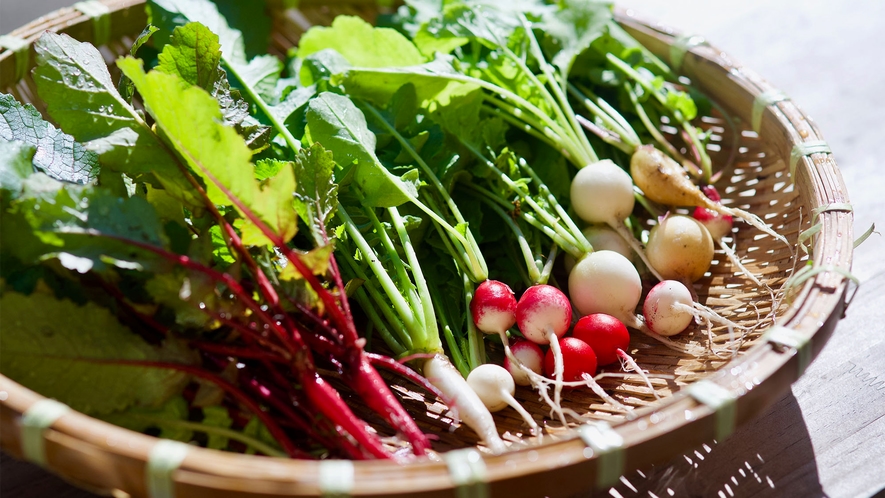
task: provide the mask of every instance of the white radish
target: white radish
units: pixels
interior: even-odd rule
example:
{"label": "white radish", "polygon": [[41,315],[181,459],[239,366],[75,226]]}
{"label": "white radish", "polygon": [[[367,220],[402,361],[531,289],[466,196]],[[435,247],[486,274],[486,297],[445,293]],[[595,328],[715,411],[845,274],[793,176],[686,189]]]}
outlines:
{"label": "white radish", "polygon": [[568,282],[569,292],[572,302],[580,314],[604,313],[616,317],[627,325],[634,326],[637,321],[634,312],[641,298],[642,290],[641,279],[637,271],[627,258],[615,252],[603,250],[593,252],[580,260],[571,271]]}
{"label": "white radish", "polygon": [[495,412],[509,406],[518,412],[531,428],[531,432],[535,435],[539,433],[539,427],[528,412],[524,409],[514,397],[515,385],[513,378],[509,372],[500,366],[492,364],[483,364],[474,369],[467,377],[467,383],[491,412]]}
{"label": "white radish", "polygon": [[479,435],[490,450],[497,455],[506,451],[506,446],[498,433],[493,417],[480,398],[452,364],[446,356],[438,354],[424,362],[423,369],[424,376],[446,397],[445,401],[456,410],[462,421]]}
{"label": "white radish", "polygon": [[[594,250],[610,250],[619,253],[632,262],[636,263],[634,250],[624,239],[624,238],[613,229],[606,225],[602,225],[595,224],[587,227],[581,231]],[[566,271],[571,272],[577,260],[567,252],[564,257],[564,263]]]}
{"label": "white radish", "polygon": [[610,160],[602,160],[580,169],[573,179],[570,188],[571,204],[577,215],[582,219],[590,223],[603,223],[615,230],[629,245],[649,268],[656,278],[661,279],[648,262],[644,251],[640,243],[623,222],[632,212],[635,202],[633,182],[629,174]]}
{"label": "white radish", "polygon": [[695,282],[704,275],[711,265],[714,253],[713,240],[706,228],[699,222],[693,218],[682,215],[668,215],[659,222],[650,232],[646,252],[650,263],[665,280],[677,280],[685,282]]}

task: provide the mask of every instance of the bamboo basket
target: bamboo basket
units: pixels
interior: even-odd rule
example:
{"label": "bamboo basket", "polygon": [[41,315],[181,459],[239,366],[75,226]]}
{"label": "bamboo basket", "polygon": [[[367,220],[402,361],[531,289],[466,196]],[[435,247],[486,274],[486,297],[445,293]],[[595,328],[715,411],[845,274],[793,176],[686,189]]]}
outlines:
{"label": "bamboo basket", "polygon": [[[720,186],[724,203],[756,213],[789,239],[792,249],[741,223],[735,237],[739,253],[750,270],[776,289],[804,263],[797,248],[801,233],[812,226],[812,210],[823,227],[810,241],[810,259],[829,268],[806,281],[790,300],[774,301],[739,272],[719,251],[710,272],[695,286],[701,301],[743,326],[756,326],[733,358],[699,360],[663,347],[640,335],[633,337],[630,352],[644,369],[675,376],[672,381],[654,380],[654,393],[638,379],[606,379],[601,385],[619,401],[633,409],[627,418],[591,395],[571,390],[567,405],[605,423],[587,424],[579,430],[559,431],[537,443],[523,438],[524,427],[517,417],[500,411],[495,420],[514,449],[497,457],[474,449],[477,437],[451,420],[444,404],[423,394],[396,388],[423,429],[440,437],[434,445],[440,456],[404,465],[388,462],[315,462],[242,455],[190,447],[181,461],[158,470],[153,452],[160,440],[120,428],[75,412],[68,412],[40,432],[41,466],[81,486],[98,493],[119,496],[243,497],[322,496],[569,496],[611,485],[623,472],[660,462],[712,439],[721,439],[779,399],[826,343],[844,309],[852,251],[852,216],[845,185],[818,129],[794,103],[760,78],[696,36],[686,36],[619,11],[617,20],[634,36],[696,85],[733,118],[733,131],[719,111],[699,118],[697,124],[714,132],[709,151],[715,165],[728,164]],[[46,30],[65,32],[82,41],[98,41],[108,63],[126,52],[147,21],[142,0],[100,0],[106,11],[103,22],[89,9],[63,8],[10,33],[26,43],[22,49],[0,51],[0,89],[46,113],[27,70],[35,64],[32,43]],[[329,24],[336,14],[356,14],[372,22],[378,12],[374,1],[346,0],[331,3],[303,0],[300,9],[274,13],[271,53],[284,54],[312,24]],[[0,422],[2,450],[23,458],[22,414],[43,397],[0,374]],[[546,411],[531,391],[520,391],[517,396],[539,419]],[[721,344],[729,339],[727,330],[713,329],[713,342]],[[778,327],[758,318],[774,308]],[[707,335],[698,331],[687,340],[702,344]]]}

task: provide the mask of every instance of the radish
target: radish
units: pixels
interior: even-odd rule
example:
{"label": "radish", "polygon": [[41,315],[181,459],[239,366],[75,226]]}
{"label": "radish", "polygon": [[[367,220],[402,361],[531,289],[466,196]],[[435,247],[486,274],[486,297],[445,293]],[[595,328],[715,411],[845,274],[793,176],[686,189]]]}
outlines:
{"label": "radish", "polygon": [[[624,238],[613,229],[606,225],[593,224],[583,229],[582,232],[594,250],[610,250],[620,254],[632,262],[636,263],[634,250],[624,239]],[[571,272],[577,260],[574,257],[567,253],[564,255],[564,263],[566,271]]]}
{"label": "radish", "polygon": [[687,287],[680,282],[673,280],[665,280],[654,286],[649,292],[643,305],[643,313],[646,324],[652,331],[663,336],[673,336],[685,330],[693,319],[693,302],[691,294]]}
{"label": "radish", "polygon": [[491,364],[483,364],[474,369],[467,377],[467,382],[490,412],[497,412],[509,405],[519,413],[530,427],[533,435],[538,435],[539,427],[528,412],[522,407],[514,397],[515,389],[514,379],[507,370],[497,365]]}
{"label": "radish", "polygon": [[589,223],[605,223],[621,236],[649,267],[650,271],[660,280],[661,278],[648,262],[643,248],[623,222],[632,212],[635,202],[633,183],[629,174],[610,160],[602,160],[580,169],[573,179],[570,188],[571,204],[578,216]]}
{"label": "radish", "polygon": [[596,313],[605,313],[613,316],[631,326],[641,326],[633,313],[640,300],[642,292],[641,278],[635,268],[624,256],[612,251],[601,250],[593,252],[580,260],[569,274],[569,292],[574,305],[581,315]]}
{"label": "radish", "polygon": [[531,287],[524,292],[517,304],[517,321],[519,329],[527,339],[538,344],[550,344],[555,366],[554,370],[555,384],[553,407],[565,426],[566,422],[560,404],[563,369],[562,353],[559,348],[559,338],[565,335],[571,323],[571,305],[567,297],[558,289],[549,285],[537,285]]}
{"label": "radish", "polygon": [[785,237],[777,233],[769,227],[759,218],[751,213],[735,208],[728,208],[709,199],[686,175],[684,168],[671,158],[650,145],[638,146],[631,158],[630,165],[630,171],[633,181],[642,190],[646,197],[656,202],[671,206],[701,206],[719,213],[735,216],[749,223],[758,229],[789,245]]}
{"label": "radish", "polygon": [[706,228],[698,221],[690,217],[682,215],[669,215],[664,218],[651,230],[646,250],[651,265],[665,278],[661,280],[678,280],[686,282],[693,282],[701,278],[709,268],[712,262],[714,250],[712,238]]}
{"label": "radish", "polygon": [[506,446],[498,434],[495,423],[489,411],[481,399],[468,384],[458,371],[444,355],[437,354],[424,362],[423,369],[424,376],[449,399],[443,400],[450,406],[457,407],[458,414],[467,426],[474,430],[482,439],[492,452],[497,454],[502,453],[506,450]]}
{"label": "radish", "polygon": [[498,334],[506,346],[507,343],[507,330],[515,325],[517,303],[515,295],[509,286],[501,282],[493,280],[485,280],[476,289],[470,307],[475,325],[481,331],[487,334]]}
{"label": "radish", "polygon": [[573,331],[573,337],[586,343],[594,350],[599,366],[615,363],[619,359],[618,350],[624,351],[628,349],[630,340],[629,332],[624,324],[616,318],[610,315],[602,313],[595,313],[582,317],[576,324]]}
{"label": "radish", "polygon": [[657,399],[658,396],[648,377],[635,361],[626,351],[629,347],[630,337],[626,326],[619,320],[613,316],[601,313],[595,313],[581,318],[574,327],[573,336],[587,343],[597,355],[597,361],[600,366],[611,364],[621,359],[625,371],[634,371],[643,379]]}
{"label": "radish", "polygon": [[[590,388],[603,400],[619,410],[628,412],[628,408],[613,398],[595,381],[594,377],[597,367],[597,358],[593,349],[585,342],[574,337],[566,337],[559,340],[559,345],[563,358],[563,375],[565,382],[571,383],[577,381]],[[555,358],[552,347],[545,357],[545,371],[549,377],[555,374]]]}
{"label": "radish", "polygon": [[[566,382],[570,382],[582,380],[582,375],[587,374],[591,376],[595,375],[597,367],[597,357],[593,349],[585,342],[574,337],[564,337],[559,340],[559,345],[562,355],[562,379]],[[553,348],[551,348],[544,357],[544,369],[546,376],[553,378],[556,372],[556,361]]]}
{"label": "radish", "polygon": [[[692,216],[707,228],[714,240],[718,240],[731,233],[733,226],[733,216],[727,213],[723,213],[701,206],[696,206],[692,214]],[[703,193],[712,201],[720,204],[721,198],[715,187],[711,185],[702,187]]]}
{"label": "radish", "polygon": [[[531,341],[524,340],[520,340],[513,343],[510,348],[511,355],[505,356],[504,361],[504,368],[508,370],[516,384],[526,386],[533,384],[529,375],[524,371],[523,367],[539,375],[542,373],[544,354],[539,346]],[[516,360],[514,361],[510,360],[511,356]]]}

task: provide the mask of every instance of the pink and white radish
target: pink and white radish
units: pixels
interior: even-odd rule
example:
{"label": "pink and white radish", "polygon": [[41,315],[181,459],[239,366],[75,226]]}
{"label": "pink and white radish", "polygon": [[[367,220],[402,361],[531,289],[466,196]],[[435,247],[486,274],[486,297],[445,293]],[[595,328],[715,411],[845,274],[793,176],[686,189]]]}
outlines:
{"label": "pink and white radish", "polygon": [[600,250],[587,255],[576,264],[569,275],[568,285],[570,296],[575,307],[581,315],[596,313],[604,313],[614,316],[626,324],[637,328],[641,326],[634,312],[641,298],[642,290],[641,279],[637,271],[627,258],[613,251]]}
{"label": "pink and white radish", "polygon": [[694,303],[690,292],[686,286],[679,281],[671,280],[665,280],[655,285],[648,294],[643,305],[643,314],[645,318],[645,322],[649,329],[656,333],[666,337],[675,335],[685,330],[694,318],[693,307]]}
{"label": "pink and white radish", "polygon": [[519,329],[525,338],[537,344],[549,344],[554,356],[554,373],[555,381],[553,407],[565,426],[566,422],[560,404],[563,371],[562,354],[559,348],[559,338],[565,335],[570,327],[572,314],[571,304],[566,296],[558,288],[548,285],[536,285],[527,289],[520,298],[517,304],[516,316]]}
{"label": "pink and white radish", "polygon": [[510,347],[510,354],[505,356],[504,361],[504,367],[511,375],[516,384],[524,386],[532,385],[532,379],[525,369],[538,375],[542,375],[544,353],[538,345],[530,341],[524,340],[517,340]]}
{"label": "pink and white radish", "polygon": [[471,371],[467,378],[467,383],[491,412],[495,412],[509,406],[518,412],[530,427],[533,435],[539,434],[539,427],[528,412],[524,409],[514,397],[515,385],[513,378],[509,372],[500,366],[492,364],[483,364]]}
{"label": "pink and white radish", "polygon": [[623,222],[632,212],[635,202],[633,182],[629,174],[610,160],[605,159],[581,168],[572,180],[570,194],[572,207],[580,218],[590,223],[603,223],[615,230],[630,246],[658,279],[661,279],[647,261],[645,253],[641,245]]}
{"label": "pink and white radish", "polygon": [[502,282],[494,280],[485,280],[476,289],[470,304],[470,308],[476,328],[487,334],[498,334],[501,338],[503,343],[507,344],[507,330],[516,325],[516,314],[517,302],[514,293],[509,286]]}
{"label": "pink and white radish", "polygon": [[704,275],[711,265],[714,253],[712,237],[705,227],[698,221],[690,217],[682,215],[668,215],[659,221],[657,225],[651,230],[646,248],[646,252],[650,263],[663,278],[660,280],[677,280],[690,283],[700,279]]}
{"label": "pink and white radish", "polygon": [[[701,206],[696,206],[693,211],[692,216],[706,227],[714,240],[719,240],[732,232],[733,225],[733,216],[729,214],[720,212]],[[715,187],[710,185],[702,187],[702,191],[709,199],[715,203],[721,204],[721,197]]]}

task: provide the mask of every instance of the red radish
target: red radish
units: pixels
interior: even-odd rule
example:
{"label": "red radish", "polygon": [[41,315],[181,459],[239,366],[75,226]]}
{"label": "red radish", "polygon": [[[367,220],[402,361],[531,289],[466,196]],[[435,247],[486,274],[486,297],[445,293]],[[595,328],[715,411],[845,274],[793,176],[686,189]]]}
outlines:
{"label": "red radish", "polygon": [[663,336],[670,336],[675,335],[685,330],[694,317],[692,296],[687,287],[678,281],[666,280],[654,286],[648,294],[643,305],[643,313],[646,324],[650,330]]}
{"label": "red radish", "polygon": [[510,356],[505,356],[504,363],[504,368],[508,370],[516,384],[526,386],[531,385],[531,380],[528,374],[521,369],[520,365],[539,375],[542,373],[544,354],[539,346],[531,341],[523,340],[515,341],[510,347],[510,351],[517,362],[511,361]]}
{"label": "red radish", "polygon": [[[592,348],[585,342],[573,337],[566,337],[559,340],[559,345],[561,350],[563,367],[562,377],[565,382],[582,381],[584,373],[591,376],[595,375],[597,367],[597,357]],[[544,360],[544,369],[547,376],[552,378],[555,374],[556,366],[553,347],[547,353]]]}
{"label": "red radish", "polygon": [[[733,215],[721,213],[698,205],[693,211],[692,216],[707,228],[714,240],[718,240],[731,233],[733,226]],[[703,193],[711,200],[716,203],[720,203],[721,198],[715,187],[709,185],[702,187]]]}
{"label": "red radish", "polygon": [[600,313],[595,313],[581,318],[574,327],[573,337],[587,343],[595,352],[599,366],[615,363],[619,359],[618,350],[624,351],[628,349],[630,340],[629,332],[624,324],[619,320],[611,315]]}
{"label": "red radish", "polygon": [[518,326],[523,335],[529,340],[539,344],[549,343],[555,364],[554,370],[555,384],[553,407],[562,422],[566,424],[565,416],[560,404],[562,386],[563,364],[558,338],[566,334],[571,323],[571,305],[567,297],[558,289],[549,285],[544,284],[531,287],[524,292],[517,304],[517,320]]}
{"label": "red radish", "polygon": [[476,289],[470,307],[475,325],[481,331],[487,334],[499,334],[506,345],[506,331],[516,323],[516,316],[517,302],[514,294],[509,286],[499,281],[491,280],[485,280]]}

